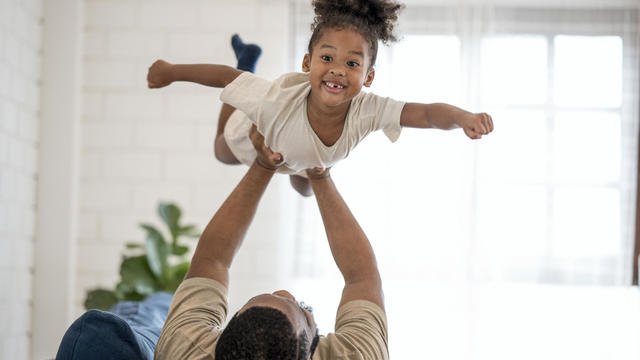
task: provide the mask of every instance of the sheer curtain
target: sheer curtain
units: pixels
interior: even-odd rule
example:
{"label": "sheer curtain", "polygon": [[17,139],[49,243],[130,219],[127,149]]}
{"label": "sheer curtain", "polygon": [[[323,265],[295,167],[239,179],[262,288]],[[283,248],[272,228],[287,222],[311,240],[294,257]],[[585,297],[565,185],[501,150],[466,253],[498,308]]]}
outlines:
{"label": "sheer curtain", "polygon": [[[405,129],[396,144],[390,144],[383,134],[372,134],[331,172],[338,187],[373,244],[383,278],[391,329],[390,341],[393,357],[410,358],[420,346],[414,343],[431,334],[441,340],[430,354],[442,358],[501,358],[478,343],[483,321],[477,311],[486,288],[506,284],[525,294],[529,286],[621,286],[631,284],[636,191],[638,124],[639,10],[632,2],[612,7],[609,1],[543,6],[532,3],[453,2],[448,6],[411,3],[399,18],[401,41],[389,48],[381,46],[372,92],[406,101],[450,103],[473,111],[489,111],[495,122],[495,132],[479,141],[468,140],[462,132]],[[324,295],[325,325],[330,328],[342,282],[329,253],[319,215],[313,200],[299,200],[296,274],[302,287],[311,293]],[[306,47],[313,14],[308,4],[294,3],[292,66],[297,71]],[[414,327],[418,312],[426,320],[448,325],[437,329]],[[582,358],[603,360],[605,355],[583,346]],[[606,335],[597,340],[605,347]],[[537,355],[555,359],[545,352]]]}

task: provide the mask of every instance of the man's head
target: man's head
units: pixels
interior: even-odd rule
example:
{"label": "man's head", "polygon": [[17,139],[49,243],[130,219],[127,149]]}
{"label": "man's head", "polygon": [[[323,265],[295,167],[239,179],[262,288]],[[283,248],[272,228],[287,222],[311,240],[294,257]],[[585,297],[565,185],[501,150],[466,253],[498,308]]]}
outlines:
{"label": "man's head", "polygon": [[270,294],[262,294],[251,299],[236,313],[222,333],[216,346],[215,355],[215,360],[240,359],[260,359],[305,360],[310,359],[317,344],[318,339],[317,328],[312,314],[306,309],[300,306],[292,295],[284,290],[280,290]]}

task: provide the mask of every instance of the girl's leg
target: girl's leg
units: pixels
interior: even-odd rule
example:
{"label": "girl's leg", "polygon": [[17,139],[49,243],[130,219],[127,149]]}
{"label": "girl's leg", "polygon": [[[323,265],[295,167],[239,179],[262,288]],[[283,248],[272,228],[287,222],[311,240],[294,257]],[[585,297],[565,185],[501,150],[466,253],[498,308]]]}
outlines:
{"label": "girl's leg", "polygon": [[232,36],[231,44],[237,59],[238,60],[237,69],[247,71],[254,73],[257,62],[262,52],[261,48],[255,44],[245,44],[237,33]]}
{"label": "girl's leg", "polygon": [[304,197],[309,197],[313,195],[312,189],[308,179],[298,175],[290,175],[290,182],[293,188]]}
{"label": "girl's leg", "polygon": [[224,137],[224,129],[227,122],[232,113],[235,111],[235,108],[230,105],[223,103],[219,116],[218,122],[217,131],[214,142],[214,152],[217,159],[222,162],[226,164],[240,164],[240,162],[233,154],[228,146]]}
{"label": "girl's leg", "polygon": [[[223,104],[219,115],[217,131],[214,143],[214,152],[217,159],[226,164],[240,164],[240,162],[233,154],[229,148],[223,135],[225,126],[230,116],[236,109],[230,105]],[[237,34],[232,36],[231,43],[238,62],[237,68],[246,71],[254,72],[256,64],[262,52],[260,46],[253,44],[245,44]]]}

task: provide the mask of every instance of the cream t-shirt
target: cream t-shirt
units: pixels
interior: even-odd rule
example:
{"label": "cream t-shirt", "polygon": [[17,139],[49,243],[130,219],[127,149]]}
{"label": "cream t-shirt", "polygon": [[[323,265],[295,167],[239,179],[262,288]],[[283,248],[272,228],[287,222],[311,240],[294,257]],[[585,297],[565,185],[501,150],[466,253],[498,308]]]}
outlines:
{"label": "cream t-shirt", "polygon": [[[183,281],[174,295],[165,324],[155,349],[154,359],[214,359],[215,347],[222,330],[221,326],[225,322],[228,310],[227,299],[227,289],[217,281],[206,278],[191,278]],[[335,325],[335,332],[321,337],[312,360],[389,360],[386,314],[381,308],[372,302],[361,300],[355,300],[347,303],[338,309]]]}
{"label": "cream t-shirt", "polygon": [[316,167],[326,168],[347,157],[351,150],[369,133],[381,129],[392,142],[396,141],[401,131],[400,116],[405,103],[370,93],[361,92],[352,99],[341,136],[331,147],[323,144],[311,127],[307,115],[307,97],[311,89],[308,73],[288,73],[272,82],[258,77],[248,72],[244,72],[225,88],[219,97],[221,101],[235,107],[239,111],[235,111],[229,119],[225,127],[224,136],[232,152],[243,163],[251,166],[256,154],[248,136],[248,130],[254,123],[265,139],[265,145],[274,151],[283,154],[285,164],[278,172],[303,174],[305,169]]}

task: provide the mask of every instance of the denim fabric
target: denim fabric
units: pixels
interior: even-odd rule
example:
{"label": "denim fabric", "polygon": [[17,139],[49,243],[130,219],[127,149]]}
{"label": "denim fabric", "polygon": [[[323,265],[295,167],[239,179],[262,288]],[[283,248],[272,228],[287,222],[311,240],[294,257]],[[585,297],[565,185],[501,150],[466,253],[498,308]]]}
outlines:
{"label": "denim fabric", "polygon": [[163,325],[166,319],[172,296],[171,294],[162,292],[150,295],[142,302],[127,301],[118,303],[111,308],[109,312],[98,310],[89,310],[75,321],[69,328],[63,337],[55,360],[70,359],[93,359],[97,360],[110,359],[116,360],[132,359],[151,360]]}

